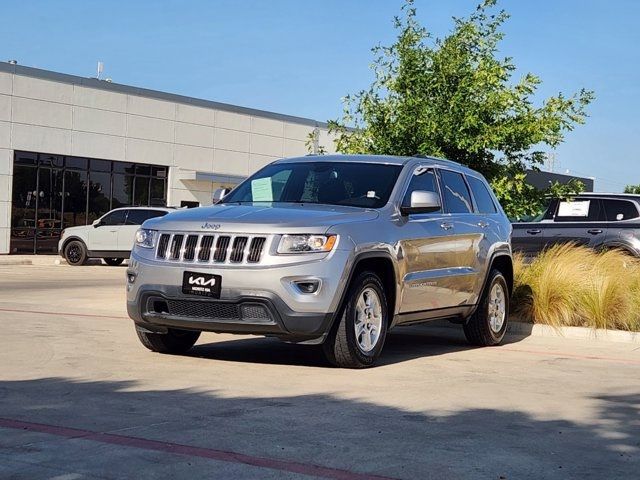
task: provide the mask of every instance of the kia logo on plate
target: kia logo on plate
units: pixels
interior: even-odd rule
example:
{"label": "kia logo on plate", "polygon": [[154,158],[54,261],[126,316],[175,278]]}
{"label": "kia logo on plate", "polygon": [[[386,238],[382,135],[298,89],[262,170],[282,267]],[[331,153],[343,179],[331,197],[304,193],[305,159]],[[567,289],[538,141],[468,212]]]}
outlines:
{"label": "kia logo on plate", "polygon": [[221,225],[219,224],[213,224],[206,222],[200,227],[203,229],[217,230],[221,228]]}
{"label": "kia logo on plate", "polygon": [[203,277],[195,277],[191,276],[188,278],[188,282],[190,285],[209,286],[214,286],[215,284],[215,278],[211,278],[207,280]]}

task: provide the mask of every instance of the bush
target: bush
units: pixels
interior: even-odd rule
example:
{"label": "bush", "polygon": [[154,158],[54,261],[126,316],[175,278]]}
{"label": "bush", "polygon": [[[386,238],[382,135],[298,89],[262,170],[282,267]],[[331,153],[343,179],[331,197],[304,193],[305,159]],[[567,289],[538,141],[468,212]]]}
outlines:
{"label": "bush", "polygon": [[610,250],[598,252],[588,248],[571,244],[552,246],[527,265],[522,256],[516,254],[514,258],[515,280],[512,311],[523,320],[555,326],[583,326],[606,329],[640,331],[640,260],[619,250]]}

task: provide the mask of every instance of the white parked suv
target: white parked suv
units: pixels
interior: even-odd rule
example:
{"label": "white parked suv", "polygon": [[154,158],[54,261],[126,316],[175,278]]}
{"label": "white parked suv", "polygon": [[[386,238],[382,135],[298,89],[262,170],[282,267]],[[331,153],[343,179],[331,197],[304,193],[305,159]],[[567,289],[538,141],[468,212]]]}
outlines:
{"label": "white parked suv", "polygon": [[163,216],[176,209],[163,207],[127,207],[112,210],[89,225],[71,227],[63,230],[58,246],[59,254],[64,257],[70,265],[83,265],[88,258],[102,258],[107,265],[115,266],[119,265],[130,256],[134,241],[135,233],[142,223],[149,219]]}

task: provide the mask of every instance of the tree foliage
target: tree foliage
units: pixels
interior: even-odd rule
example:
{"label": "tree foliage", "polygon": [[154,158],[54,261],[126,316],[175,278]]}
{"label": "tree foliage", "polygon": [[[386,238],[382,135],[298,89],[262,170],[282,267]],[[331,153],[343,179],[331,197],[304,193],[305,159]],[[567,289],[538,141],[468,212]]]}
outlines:
{"label": "tree foliage", "polygon": [[640,194],[640,185],[627,185],[626,187],[625,185],[624,193],[633,194]]}
{"label": "tree foliage", "polygon": [[454,18],[453,30],[445,38],[435,38],[417,20],[413,0],[405,0],[402,16],[394,18],[398,36],[393,45],[373,47],[375,79],[369,88],[345,97],[342,117],[329,123],[331,132],[335,135],[337,150],[344,153],[361,153],[403,155],[423,154],[456,160],[481,172],[497,187],[502,203],[512,202],[516,195],[522,194],[521,203],[529,197],[530,187],[522,184],[525,168],[541,164],[546,155],[539,149],[543,146],[554,148],[562,142],[566,133],[585,121],[587,105],[594,99],[593,92],[582,89],[569,97],[561,93],[536,104],[534,98],[541,79],[529,72],[514,82],[516,66],[511,58],[498,58],[498,46],[504,35],[500,29],[509,16],[504,10],[495,11],[496,0],[486,0],[467,18]]}

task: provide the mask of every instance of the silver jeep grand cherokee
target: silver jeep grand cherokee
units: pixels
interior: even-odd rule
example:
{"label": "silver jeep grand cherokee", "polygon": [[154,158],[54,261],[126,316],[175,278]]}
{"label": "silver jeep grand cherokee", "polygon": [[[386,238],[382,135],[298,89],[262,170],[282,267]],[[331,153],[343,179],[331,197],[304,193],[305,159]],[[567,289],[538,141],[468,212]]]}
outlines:
{"label": "silver jeep grand cherokee", "polygon": [[150,350],[165,353],[183,353],[192,347],[202,331],[275,336],[287,341],[322,344],[327,359],[337,367],[370,367],[381,353],[388,330],[397,326],[444,318],[462,324],[468,341],[477,345],[497,345],[506,332],[513,273],[510,244],[511,226],[482,175],[457,163],[433,158],[336,155],[283,159],[270,164],[243,182],[216,205],[171,213],[145,222],[137,234],[127,273],[127,307],[141,341]]}

